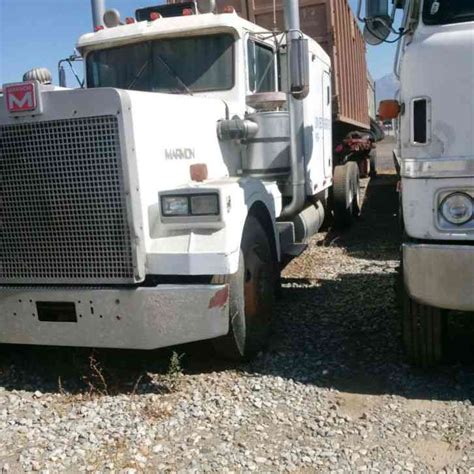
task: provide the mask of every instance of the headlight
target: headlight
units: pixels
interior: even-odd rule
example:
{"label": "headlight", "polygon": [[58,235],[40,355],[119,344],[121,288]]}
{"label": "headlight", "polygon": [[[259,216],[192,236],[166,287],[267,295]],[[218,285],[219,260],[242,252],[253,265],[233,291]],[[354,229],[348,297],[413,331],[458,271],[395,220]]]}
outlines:
{"label": "headlight", "polygon": [[217,193],[209,193],[207,194],[201,193],[199,194],[177,195],[167,195],[161,196],[161,200],[162,216],[167,217],[192,216],[215,216],[219,215],[219,198]]}
{"label": "headlight", "polygon": [[473,199],[468,195],[460,192],[456,192],[444,198],[440,205],[440,211],[443,217],[449,222],[456,225],[462,225],[468,222],[473,217],[474,211],[474,204]]}
{"label": "headlight", "polygon": [[218,194],[203,194],[201,195],[195,195],[191,196],[191,215],[219,215],[219,209]]}
{"label": "headlight", "polygon": [[189,215],[189,201],[187,196],[164,196],[161,198],[162,208],[162,212],[164,216],[185,216]]}

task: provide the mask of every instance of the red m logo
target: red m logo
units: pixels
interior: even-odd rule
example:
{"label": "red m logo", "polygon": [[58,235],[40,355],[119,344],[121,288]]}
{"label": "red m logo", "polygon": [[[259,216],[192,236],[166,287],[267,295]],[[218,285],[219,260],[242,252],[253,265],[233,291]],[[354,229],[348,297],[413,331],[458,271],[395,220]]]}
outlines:
{"label": "red m logo", "polygon": [[23,84],[17,84],[5,87],[5,95],[7,107],[10,112],[16,112],[31,111],[36,109],[36,97],[34,84],[30,83]]}

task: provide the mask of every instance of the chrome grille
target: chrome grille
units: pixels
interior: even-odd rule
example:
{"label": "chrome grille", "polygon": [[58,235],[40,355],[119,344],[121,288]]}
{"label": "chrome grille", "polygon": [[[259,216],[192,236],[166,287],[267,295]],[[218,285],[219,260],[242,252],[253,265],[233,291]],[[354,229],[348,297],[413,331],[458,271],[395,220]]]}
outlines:
{"label": "chrome grille", "polygon": [[117,118],[113,116],[92,117],[0,126],[0,282],[13,283],[109,283],[133,281],[133,255],[124,194],[123,177]]}

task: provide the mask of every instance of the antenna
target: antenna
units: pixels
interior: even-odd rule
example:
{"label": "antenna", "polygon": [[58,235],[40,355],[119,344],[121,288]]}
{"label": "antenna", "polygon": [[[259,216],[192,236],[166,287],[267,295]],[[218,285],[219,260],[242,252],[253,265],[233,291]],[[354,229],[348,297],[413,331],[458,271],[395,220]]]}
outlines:
{"label": "antenna", "polygon": [[273,31],[277,31],[276,11],[276,0],[273,0]]}

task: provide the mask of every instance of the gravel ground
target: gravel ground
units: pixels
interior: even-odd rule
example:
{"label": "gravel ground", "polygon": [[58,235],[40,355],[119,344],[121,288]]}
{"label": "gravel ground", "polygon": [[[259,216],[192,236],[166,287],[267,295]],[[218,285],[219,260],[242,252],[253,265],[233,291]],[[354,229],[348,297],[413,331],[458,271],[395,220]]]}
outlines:
{"label": "gravel ground", "polygon": [[[381,174],[368,185],[363,216],[348,234],[322,233],[312,240],[307,251],[287,267],[270,349],[251,364],[238,366],[224,365],[213,360],[208,344],[195,344],[150,353],[4,346],[0,348],[0,472],[47,471],[248,471],[267,472],[271,471],[474,472],[474,391],[473,318],[456,319],[450,336],[452,349],[444,366],[430,372],[415,371],[405,363],[399,340],[399,325],[393,287],[398,263],[397,196],[387,143],[380,146]],[[173,350],[182,358],[172,357]]]}

